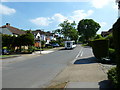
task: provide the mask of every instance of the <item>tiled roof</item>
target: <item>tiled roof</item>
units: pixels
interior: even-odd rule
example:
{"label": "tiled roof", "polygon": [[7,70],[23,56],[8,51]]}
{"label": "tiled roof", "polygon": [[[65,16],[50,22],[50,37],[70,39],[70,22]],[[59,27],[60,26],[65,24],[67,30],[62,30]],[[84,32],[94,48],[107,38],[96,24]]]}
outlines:
{"label": "tiled roof", "polygon": [[26,32],[19,29],[11,26],[9,25],[5,25],[1,27],[0,28],[6,28],[11,32],[14,34],[21,35],[21,34],[25,34]]}
{"label": "tiled roof", "polygon": [[34,34],[38,34],[36,33],[45,34],[45,32],[40,30],[36,30],[31,32]]}

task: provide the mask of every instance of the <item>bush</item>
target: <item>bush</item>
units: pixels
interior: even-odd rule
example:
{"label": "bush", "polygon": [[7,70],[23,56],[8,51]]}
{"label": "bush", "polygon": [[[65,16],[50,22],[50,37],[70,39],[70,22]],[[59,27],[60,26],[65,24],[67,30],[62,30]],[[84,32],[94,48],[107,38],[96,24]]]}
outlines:
{"label": "bush", "polygon": [[118,84],[117,75],[117,69],[118,68],[114,67],[110,69],[107,74],[108,75],[108,79],[112,82],[113,87],[118,88]]}
{"label": "bush", "polygon": [[93,38],[95,39],[99,39],[104,38],[99,34],[98,34]]}
{"label": "bush", "polygon": [[63,47],[66,45],[64,43],[60,43],[60,46]]}
{"label": "bush", "polygon": [[109,41],[109,46],[110,48],[114,48],[113,37],[113,35],[111,34],[109,35],[104,39],[108,39]]}
{"label": "bush", "polygon": [[102,39],[97,39],[99,40],[95,40],[91,42],[91,44],[93,51],[94,56],[98,59],[102,59],[103,58],[108,57],[108,52],[109,44],[108,40]]}
{"label": "bush", "polygon": [[111,60],[111,62],[116,63],[116,58],[115,49],[109,48],[109,57]]}

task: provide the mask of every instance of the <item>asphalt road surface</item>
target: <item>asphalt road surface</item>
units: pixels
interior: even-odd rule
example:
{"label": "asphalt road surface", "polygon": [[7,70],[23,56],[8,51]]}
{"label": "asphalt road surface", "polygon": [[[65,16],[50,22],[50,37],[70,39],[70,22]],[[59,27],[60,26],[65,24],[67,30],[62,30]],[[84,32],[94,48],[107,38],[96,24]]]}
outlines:
{"label": "asphalt road surface", "polygon": [[[24,60],[13,63],[3,65],[2,74],[2,87],[5,88],[40,88],[45,86],[50,83],[51,80],[57,75],[66,67],[76,58],[80,55],[77,54],[82,54],[82,48],[79,44],[75,49],[71,50],[59,50],[52,53],[47,54],[42,56],[39,56],[32,58],[29,57],[28,60]],[[87,53],[87,51],[84,52]],[[17,57],[16,59],[18,59]]]}

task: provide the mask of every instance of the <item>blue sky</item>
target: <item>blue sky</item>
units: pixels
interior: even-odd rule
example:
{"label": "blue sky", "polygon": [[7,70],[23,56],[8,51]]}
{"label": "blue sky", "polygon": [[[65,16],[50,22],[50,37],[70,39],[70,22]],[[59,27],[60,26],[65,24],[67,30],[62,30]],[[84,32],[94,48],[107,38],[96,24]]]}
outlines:
{"label": "blue sky", "polygon": [[26,30],[30,29],[34,30],[38,29],[42,29],[45,31],[51,31],[56,29],[59,28],[58,25],[67,19],[68,20],[71,22],[74,21],[76,21],[76,25],[82,19],[92,19],[97,22],[101,25],[101,29],[96,33],[101,33],[101,31],[105,31],[109,30],[117,19],[118,15],[117,4],[116,6],[115,0],[89,0],[91,1],[82,2],[84,1],[78,2],[2,2],[2,4],[0,4],[0,8],[2,11],[0,10],[0,15],[2,15],[2,25],[6,25],[4,24],[9,23],[11,24],[11,26],[17,27],[17,28]]}

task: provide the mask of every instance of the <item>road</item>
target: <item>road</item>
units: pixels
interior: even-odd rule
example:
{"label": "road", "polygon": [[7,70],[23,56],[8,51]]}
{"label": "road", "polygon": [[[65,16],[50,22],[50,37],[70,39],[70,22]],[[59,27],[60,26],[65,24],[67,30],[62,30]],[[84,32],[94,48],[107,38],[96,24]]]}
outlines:
{"label": "road", "polygon": [[[50,81],[54,78],[66,67],[77,57],[79,56],[78,53],[80,54],[81,52],[82,47],[79,44],[75,49],[71,50],[59,50],[52,53],[46,54],[46,55],[29,58],[25,58],[29,60],[21,60],[23,61],[18,60],[18,62],[7,64],[3,65],[2,74],[2,84],[3,88],[40,88],[45,86],[50,83]],[[87,52],[86,50],[85,52]]]}

